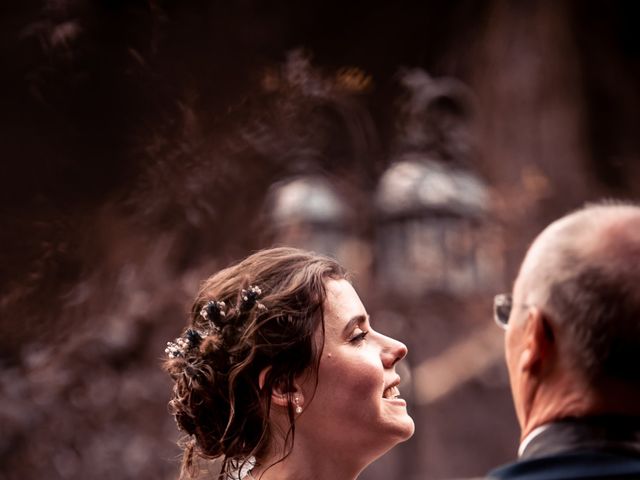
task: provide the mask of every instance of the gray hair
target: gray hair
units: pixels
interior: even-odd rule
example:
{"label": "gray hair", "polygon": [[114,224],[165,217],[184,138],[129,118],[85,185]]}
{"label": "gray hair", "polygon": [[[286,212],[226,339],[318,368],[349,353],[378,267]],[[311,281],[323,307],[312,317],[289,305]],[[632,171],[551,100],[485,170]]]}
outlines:
{"label": "gray hair", "polygon": [[[590,206],[572,215],[570,221],[579,229],[569,228],[572,234],[569,239],[565,234],[556,247],[556,261],[553,270],[561,274],[549,279],[547,303],[557,320],[567,328],[566,344],[574,368],[585,375],[586,380],[594,382],[606,378],[630,382],[640,385],[640,208],[629,205],[601,204]],[[600,247],[595,250],[580,248],[585,235],[606,236],[605,230],[613,213],[620,211],[619,206],[623,209],[632,208],[638,231],[627,225],[623,227],[632,232],[622,238],[614,232],[609,232],[612,238],[604,238]]]}

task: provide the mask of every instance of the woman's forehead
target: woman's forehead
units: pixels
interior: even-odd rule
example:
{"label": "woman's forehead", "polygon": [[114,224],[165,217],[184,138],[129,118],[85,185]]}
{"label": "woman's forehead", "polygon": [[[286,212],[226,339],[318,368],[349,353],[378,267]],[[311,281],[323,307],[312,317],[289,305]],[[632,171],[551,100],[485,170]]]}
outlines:
{"label": "woman's forehead", "polygon": [[347,280],[341,279],[339,280],[329,279],[326,284],[327,295],[324,306],[325,326],[326,329],[334,328],[342,330],[347,323],[353,318],[359,316],[366,316],[366,310],[354,288]]}

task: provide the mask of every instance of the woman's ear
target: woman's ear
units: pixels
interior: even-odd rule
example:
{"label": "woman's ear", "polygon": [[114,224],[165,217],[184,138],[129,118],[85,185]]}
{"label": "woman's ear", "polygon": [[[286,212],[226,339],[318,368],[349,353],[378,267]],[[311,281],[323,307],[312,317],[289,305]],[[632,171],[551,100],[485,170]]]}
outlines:
{"label": "woman's ear", "polygon": [[298,414],[302,413],[304,406],[304,396],[300,390],[296,389],[291,392],[285,392],[277,388],[274,388],[271,395],[271,399],[272,405],[276,405],[284,408],[288,408],[289,402],[293,403],[295,413]]}
{"label": "woman's ear", "polygon": [[273,367],[269,366],[267,367],[266,367],[260,372],[258,380],[258,386],[261,391],[264,387],[266,381],[266,377],[268,373],[271,369]]}
{"label": "woman's ear", "polygon": [[283,383],[280,382],[272,387],[271,398],[272,405],[274,404],[282,407],[287,408],[290,402],[294,404],[294,409],[296,414],[302,413],[304,405],[304,396],[298,384],[294,383],[292,390],[286,389]]}
{"label": "woman's ear", "polygon": [[[296,415],[302,413],[304,405],[304,396],[300,387],[297,382],[294,382],[293,389],[288,389],[283,382],[275,382],[271,388],[271,404],[286,408],[288,407],[290,401],[293,403]],[[271,369],[271,366],[265,368],[259,373],[258,383],[261,390],[264,388],[266,381],[266,377]]]}

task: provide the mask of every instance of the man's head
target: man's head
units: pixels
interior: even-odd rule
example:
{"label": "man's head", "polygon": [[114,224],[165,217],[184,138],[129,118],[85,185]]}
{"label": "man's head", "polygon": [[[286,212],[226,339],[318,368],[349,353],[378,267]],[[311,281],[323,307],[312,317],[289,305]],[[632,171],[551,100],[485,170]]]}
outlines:
{"label": "man's head", "polygon": [[553,223],[540,234],[528,251],[514,285],[512,307],[505,338],[506,357],[516,410],[524,435],[540,424],[567,416],[578,416],[600,413],[625,413],[629,406],[620,392],[629,392],[635,400],[640,399],[640,207],[620,204],[599,204],[586,207]]}

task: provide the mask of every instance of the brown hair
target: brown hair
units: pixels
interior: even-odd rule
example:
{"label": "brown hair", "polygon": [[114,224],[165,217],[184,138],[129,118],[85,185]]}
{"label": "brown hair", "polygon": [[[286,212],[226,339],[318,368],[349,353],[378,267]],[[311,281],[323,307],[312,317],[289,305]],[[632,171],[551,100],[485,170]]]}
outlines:
{"label": "brown hair", "polygon": [[[319,328],[324,336],[323,305],[326,295],[324,282],[328,278],[346,278],[346,272],[335,260],[306,251],[290,248],[274,248],[257,252],[239,263],[217,273],[204,282],[193,304],[190,317],[191,327],[203,337],[182,355],[167,359],[164,366],[174,381],[173,394],[169,407],[181,430],[191,437],[184,442],[182,476],[192,477],[196,470],[193,460],[194,455],[207,459],[222,458],[221,479],[228,473],[231,463],[264,453],[270,442],[269,417],[272,389],[276,387],[285,392],[292,392],[295,378],[313,366],[316,375],[320,356],[314,335]],[[209,301],[225,302],[228,307],[226,314],[214,328],[200,313]],[[251,308],[242,308],[241,292],[252,284],[261,288],[260,302]],[[290,397],[288,404],[289,430],[285,442],[291,449],[295,432],[293,405]],[[261,389],[258,383],[260,371],[270,366]],[[186,329],[183,338],[187,338],[193,330]]]}

